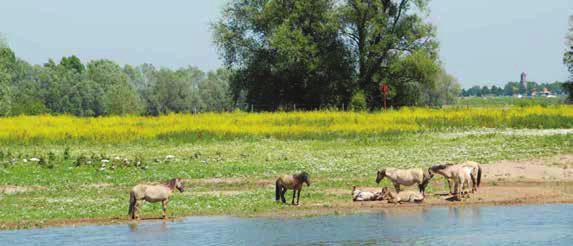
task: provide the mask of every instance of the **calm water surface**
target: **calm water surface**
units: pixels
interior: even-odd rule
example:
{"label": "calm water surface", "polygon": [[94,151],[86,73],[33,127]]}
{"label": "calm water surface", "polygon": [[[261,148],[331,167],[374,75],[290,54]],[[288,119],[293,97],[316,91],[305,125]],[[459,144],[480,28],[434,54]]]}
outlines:
{"label": "calm water surface", "polygon": [[74,228],[66,227],[0,232],[0,245],[157,245],[356,245],[415,244],[458,245],[573,245],[573,204],[545,205],[494,207],[418,208],[399,211],[395,209],[379,213],[344,216],[329,216],[294,219],[248,219],[228,217],[192,217],[182,221],[165,223],[156,221],[129,225],[87,226]]}

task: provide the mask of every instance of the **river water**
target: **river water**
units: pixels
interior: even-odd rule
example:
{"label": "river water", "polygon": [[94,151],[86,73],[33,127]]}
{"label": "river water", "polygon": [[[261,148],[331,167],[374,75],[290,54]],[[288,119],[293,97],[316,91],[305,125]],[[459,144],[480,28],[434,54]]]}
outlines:
{"label": "river water", "polygon": [[181,221],[165,222],[157,221],[126,225],[87,226],[75,227],[56,227],[41,229],[10,231],[0,231],[0,245],[144,245],[357,245],[415,244],[454,245],[513,245],[517,244],[538,245],[573,245],[573,204],[549,205],[464,207],[446,207],[399,209],[390,209],[376,213],[371,213],[343,216],[326,216],[290,219],[267,219],[261,218],[251,219],[228,217],[190,217]]}

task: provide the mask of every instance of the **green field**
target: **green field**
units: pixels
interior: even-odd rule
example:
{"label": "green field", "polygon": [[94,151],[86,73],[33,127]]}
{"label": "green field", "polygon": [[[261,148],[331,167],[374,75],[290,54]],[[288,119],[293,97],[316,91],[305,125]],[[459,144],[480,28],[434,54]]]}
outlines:
{"label": "green field", "polygon": [[[0,195],[0,228],[38,227],[55,220],[95,218],[100,219],[118,219],[127,217],[128,193],[130,187],[137,183],[162,181],[174,177],[190,179],[187,185],[191,190],[173,197],[168,212],[170,216],[201,215],[227,215],[250,216],[284,210],[300,210],[335,206],[336,202],[348,200],[352,185],[374,186],[375,170],[384,167],[419,167],[447,161],[475,160],[484,163],[505,159],[523,159],[573,152],[573,134],[557,134],[540,130],[520,130],[518,134],[508,134],[507,130],[477,130],[467,131],[391,134],[377,136],[311,140],[280,140],[272,138],[253,140],[242,139],[219,141],[207,141],[181,144],[164,141],[153,141],[115,145],[79,144],[67,147],[59,145],[4,145],[1,149],[4,158],[9,155],[14,159],[35,155],[52,156],[45,163],[31,162],[4,162],[0,171],[0,185],[20,187],[20,191],[5,192]],[[312,186],[303,188],[301,199],[302,207],[283,206],[274,202],[274,189],[271,184],[276,176],[283,173],[291,173],[298,170],[306,170],[311,174]],[[104,169],[98,159],[118,157],[134,159],[135,155],[144,162],[140,166],[119,164],[112,170],[108,165]],[[160,204],[145,204],[141,214],[145,217],[158,217],[160,213]],[[348,194],[329,192],[333,189],[348,190]],[[79,156],[85,156],[85,163],[77,166]],[[166,155],[175,155],[175,160],[165,160]]]}

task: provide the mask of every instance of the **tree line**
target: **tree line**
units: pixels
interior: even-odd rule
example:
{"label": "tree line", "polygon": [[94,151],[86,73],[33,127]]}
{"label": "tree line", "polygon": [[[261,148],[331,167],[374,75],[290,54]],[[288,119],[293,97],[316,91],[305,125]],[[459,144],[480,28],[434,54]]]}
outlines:
{"label": "tree line", "polygon": [[563,95],[568,94],[564,86],[564,83],[556,81],[552,83],[547,83],[527,82],[527,87],[521,86],[520,82],[507,82],[504,86],[500,86],[492,85],[491,87],[485,86],[474,86],[470,88],[462,90],[460,95],[464,97],[475,96],[473,97],[492,96],[497,96],[532,95],[533,92],[542,93],[544,92],[544,89],[548,89],[553,95]]}
{"label": "tree line", "polygon": [[428,0],[347,0],[343,1],[329,0],[231,0],[225,8],[221,19],[213,25],[215,42],[230,73],[230,87],[234,102],[255,105],[260,110],[272,110],[295,104],[301,108],[308,109],[349,104],[354,107],[380,108],[383,96],[379,89],[381,83],[387,83],[389,87],[388,103],[392,106],[439,105],[450,103],[459,95],[460,87],[455,78],[445,72],[438,57],[438,42],[436,38],[436,28],[427,21]]}
{"label": "tree line", "polygon": [[32,65],[16,56],[3,40],[0,44],[0,116],[16,115],[59,114],[71,114],[79,116],[123,115],[127,114],[158,115],[170,113],[217,111],[229,110],[233,108],[228,82],[229,74],[226,70],[222,69],[206,73],[195,67],[190,67],[177,69],[157,68],[149,64],[134,66],[129,65],[121,66],[110,60],[93,60],[84,65],[77,56],[64,57],[58,62],[51,60],[42,65]]}

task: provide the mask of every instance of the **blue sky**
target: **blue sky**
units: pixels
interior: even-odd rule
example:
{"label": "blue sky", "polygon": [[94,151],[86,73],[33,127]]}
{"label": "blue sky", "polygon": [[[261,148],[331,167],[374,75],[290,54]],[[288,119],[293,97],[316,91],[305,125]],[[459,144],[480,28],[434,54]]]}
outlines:
{"label": "blue sky", "polygon": [[[3,2],[0,18],[0,33],[4,34],[19,57],[36,64],[44,63],[49,59],[75,54],[83,60],[107,58],[122,64],[137,64],[146,63],[173,68],[191,65],[207,70],[218,68],[221,62],[214,46],[211,41],[210,23],[218,19],[226,0],[176,0],[162,1],[140,0],[108,0],[88,1],[66,0],[20,0]],[[573,0],[534,1],[530,0],[485,0],[475,1],[433,0],[430,5],[432,13],[429,18],[438,28],[438,36],[441,42],[440,54],[448,72],[456,76],[464,86],[500,83],[511,80],[518,80],[522,71],[527,72],[530,80],[542,81],[567,80],[567,71],[560,61],[565,48],[564,37],[567,31],[568,16],[573,14]]]}

